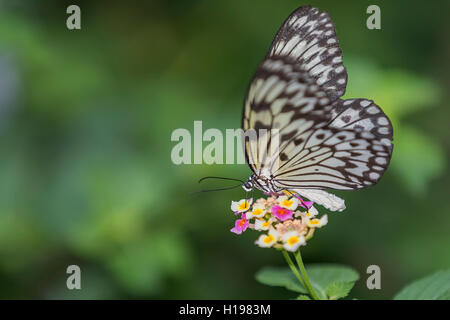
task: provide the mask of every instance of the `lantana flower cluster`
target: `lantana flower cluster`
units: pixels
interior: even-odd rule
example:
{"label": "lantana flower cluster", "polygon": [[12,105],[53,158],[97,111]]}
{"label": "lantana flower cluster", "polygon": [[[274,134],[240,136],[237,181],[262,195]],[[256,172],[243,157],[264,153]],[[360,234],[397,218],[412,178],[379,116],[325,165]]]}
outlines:
{"label": "lantana flower cluster", "polygon": [[288,251],[293,252],[297,251],[300,246],[304,246],[308,240],[312,237],[316,228],[321,228],[327,224],[328,218],[326,214],[322,215],[319,219],[317,209],[313,206],[313,202],[304,200],[298,196],[286,191],[285,194],[280,195],[270,196],[267,199],[261,198],[253,202],[253,199],[242,199],[239,201],[232,201],[231,210],[240,218],[236,220],[235,225],[230,231],[240,235],[248,229],[252,229],[263,233],[258,238],[254,243],[263,248],[283,248]]}

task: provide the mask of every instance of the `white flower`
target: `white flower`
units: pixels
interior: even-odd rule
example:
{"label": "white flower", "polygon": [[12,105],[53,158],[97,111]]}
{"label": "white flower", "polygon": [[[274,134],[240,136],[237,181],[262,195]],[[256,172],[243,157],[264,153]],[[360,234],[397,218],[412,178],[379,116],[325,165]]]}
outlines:
{"label": "white flower", "polygon": [[299,204],[299,199],[298,199],[295,197],[288,198],[287,196],[281,196],[276,200],[278,201],[280,206],[287,209],[292,211],[296,210]]}
{"label": "white flower", "polygon": [[264,230],[268,230],[270,228],[272,224],[275,220],[271,217],[270,219],[266,221],[267,220],[261,219],[256,219],[255,222],[254,226],[255,230],[264,231]]}
{"label": "white flower", "polygon": [[305,245],[306,243],[304,236],[300,235],[297,231],[291,231],[286,233],[285,233],[282,238],[283,244],[284,249],[291,252],[296,252],[300,245]]}
{"label": "white flower", "polygon": [[313,228],[319,228],[326,225],[328,222],[328,218],[326,214],[319,219],[315,218],[309,219],[311,218],[306,217],[305,221],[308,227]]}
{"label": "white flower", "polygon": [[246,217],[248,219],[256,218],[260,218],[264,216],[266,213],[265,207],[263,204],[257,203],[253,206],[253,210],[247,212]]}
{"label": "white flower", "polygon": [[237,201],[232,201],[231,208],[232,211],[236,213],[236,212],[240,212],[239,213],[247,211],[249,209],[253,199],[241,199],[240,201],[236,202]]}
{"label": "white flower", "polygon": [[301,216],[307,218],[312,218],[318,215],[318,211],[313,205],[309,210],[305,212],[297,211],[296,211],[294,216],[297,217]]}
{"label": "white flower", "polygon": [[270,229],[269,233],[260,235],[258,239],[256,240],[255,244],[256,244],[260,247],[266,248],[270,247],[277,242],[278,238],[278,232],[274,229]]}

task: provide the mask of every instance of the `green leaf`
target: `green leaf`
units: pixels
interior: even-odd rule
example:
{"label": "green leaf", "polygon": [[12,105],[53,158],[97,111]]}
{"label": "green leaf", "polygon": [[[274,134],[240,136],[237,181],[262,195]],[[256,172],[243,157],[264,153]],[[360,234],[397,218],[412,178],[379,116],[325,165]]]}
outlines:
{"label": "green leaf", "polygon": [[261,283],[266,285],[273,286],[280,286],[292,291],[302,293],[308,293],[306,289],[300,284],[298,279],[294,275],[290,269],[286,267],[265,267],[256,273],[256,280]]}
{"label": "green leaf", "polygon": [[[321,299],[328,299],[328,289],[332,284],[331,293],[337,298],[343,294],[345,287],[338,290],[337,286],[343,286],[336,283],[353,283],[359,279],[358,273],[353,269],[344,265],[332,264],[313,264],[306,266],[307,273],[312,286]],[[302,286],[298,280],[293,274],[289,268],[266,267],[256,273],[256,280],[263,284],[271,286],[280,286],[292,291],[307,294],[308,292],[306,288]],[[347,295],[351,288],[351,287],[347,291]]]}
{"label": "green leaf", "polygon": [[311,300],[311,298],[309,296],[305,295],[300,295],[295,299],[298,300]]}
{"label": "green leaf", "polygon": [[337,281],[328,286],[327,290],[327,294],[330,300],[337,300],[346,297],[354,286],[355,282],[345,282]]}
{"label": "green leaf", "polygon": [[355,283],[359,278],[359,274],[355,270],[350,267],[342,265],[334,264],[313,264],[306,267],[309,278],[312,285],[317,294],[323,299],[328,299],[327,291],[328,287],[335,282],[350,282]]}
{"label": "green leaf", "polygon": [[450,269],[446,270],[440,271],[421,279],[414,282],[408,285],[399,292],[394,298],[394,300],[450,300]]}

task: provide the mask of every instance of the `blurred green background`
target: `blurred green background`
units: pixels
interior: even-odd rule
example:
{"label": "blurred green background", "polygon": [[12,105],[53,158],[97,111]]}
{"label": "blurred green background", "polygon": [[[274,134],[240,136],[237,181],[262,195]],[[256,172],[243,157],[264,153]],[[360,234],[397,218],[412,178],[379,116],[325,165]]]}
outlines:
{"label": "blurred green background", "polygon": [[[199,188],[196,182],[201,176],[216,175],[246,179],[251,172],[246,165],[174,165],[171,161],[171,132],[177,128],[193,129],[193,120],[203,120],[203,128],[239,128],[242,103],[248,83],[282,22],[296,8],[309,2],[301,1],[236,0],[79,2],[82,14],[82,31],[69,31],[66,27],[66,8],[74,1],[10,1],[0,0],[0,298],[74,298],[273,299],[293,297],[286,290],[262,286],[254,280],[254,273],[263,266],[285,264],[279,252],[257,248],[253,243],[258,234],[250,231],[241,236],[229,233],[235,219],[229,208],[231,200],[242,199],[242,189],[197,195],[188,195]],[[449,1],[437,1],[425,6],[422,1],[330,1],[310,3],[330,13],[335,23],[349,77],[346,97],[363,97],[375,100],[393,121],[395,147],[390,168],[377,186],[359,192],[337,193],[346,199],[347,211],[329,215],[329,225],[320,231],[303,251],[305,262],[331,262],[349,264],[363,274],[351,297],[374,299],[389,298],[411,280],[450,266],[449,128],[450,38]],[[378,264],[382,272],[382,290],[369,291],[365,286],[367,265]],[[82,272],[82,290],[66,290],[66,267],[71,264],[80,265]],[[366,29],[366,8],[370,3],[381,6],[382,30]]]}

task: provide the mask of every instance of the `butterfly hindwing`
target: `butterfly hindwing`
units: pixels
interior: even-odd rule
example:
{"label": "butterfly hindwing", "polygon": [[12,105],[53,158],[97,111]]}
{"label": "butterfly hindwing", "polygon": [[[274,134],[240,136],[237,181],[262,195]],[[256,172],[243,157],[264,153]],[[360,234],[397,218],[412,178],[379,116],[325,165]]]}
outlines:
{"label": "butterfly hindwing", "polygon": [[315,189],[290,189],[290,191],[299,195],[307,198],[315,203],[323,206],[331,211],[342,211],[346,208],[344,200],[331,193],[329,193],[323,190]]}
{"label": "butterfly hindwing", "polygon": [[372,101],[367,99],[350,99],[346,100],[338,99],[333,103],[333,107],[331,111],[332,115],[332,119],[329,124],[330,127],[346,129],[352,129],[356,131],[366,131],[370,132],[382,141],[390,150],[392,153],[392,146],[391,142],[393,138],[393,130],[392,125],[389,119],[379,106]]}
{"label": "butterfly hindwing", "polygon": [[293,188],[351,190],[363,188],[377,183],[386,169],[390,159],[390,152],[389,147],[383,144],[381,140],[371,133],[364,131],[360,132],[351,130],[344,130],[335,128],[325,127],[305,132],[302,138],[301,151],[290,156],[288,161],[282,163],[277,172],[272,173],[275,184],[281,188]]}

